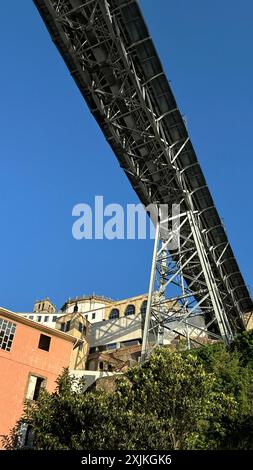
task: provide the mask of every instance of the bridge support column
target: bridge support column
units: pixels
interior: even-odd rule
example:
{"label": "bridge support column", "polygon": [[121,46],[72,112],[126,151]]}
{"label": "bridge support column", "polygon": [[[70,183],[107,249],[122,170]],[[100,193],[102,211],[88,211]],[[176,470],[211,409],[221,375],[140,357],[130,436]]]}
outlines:
{"label": "bridge support column", "polygon": [[186,349],[192,347],[196,347],[210,341],[222,341],[228,345],[233,337],[233,332],[227,317],[223,303],[222,294],[219,290],[209,260],[208,251],[202,238],[201,228],[198,223],[198,214],[192,211],[188,211],[183,214],[179,213],[173,231],[167,232],[169,236],[165,237],[164,224],[170,224],[175,217],[170,217],[164,221],[158,220],[155,239],[150,277],[147,307],[143,334],[142,355],[142,361],[146,360],[154,347],[174,343],[179,347]]}

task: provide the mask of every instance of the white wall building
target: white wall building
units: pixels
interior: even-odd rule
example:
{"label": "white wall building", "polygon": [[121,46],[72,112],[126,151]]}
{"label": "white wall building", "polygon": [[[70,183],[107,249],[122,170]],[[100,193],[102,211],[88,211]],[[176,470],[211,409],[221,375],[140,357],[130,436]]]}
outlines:
{"label": "white wall building", "polygon": [[62,316],[63,312],[61,311],[57,311],[59,312],[55,312],[52,314],[47,313],[49,312],[41,312],[37,313],[31,312],[17,312],[19,315],[25,318],[44,324],[49,327],[54,328],[58,317]]}
{"label": "white wall building", "polygon": [[57,310],[54,304],[48,299],[39,300],[35,302],[33,312],[18,312],[18,314],[25,318],[45,324],[50,327],[54,328],[57,318],[65,314],[77,312],[82,313],[84,316],[91,324],[103,321],[105,318],[105,308],[113,304],[113,300],[100,296],[93,295],[89,296],[78,297],[70,299],[62,306],[61,310]]}
{"label": "white wall building", "polygon": [[63,305],[62,309],[62,314],[68,313],[72,313],[77,310],[80,313],[84,314],[85,317],[91,324],[103,321],[105,318],[105,310],[107,306],[112,304],[114,300],[99,296],[94,295],[90,296],[77,297],[70,299]]}

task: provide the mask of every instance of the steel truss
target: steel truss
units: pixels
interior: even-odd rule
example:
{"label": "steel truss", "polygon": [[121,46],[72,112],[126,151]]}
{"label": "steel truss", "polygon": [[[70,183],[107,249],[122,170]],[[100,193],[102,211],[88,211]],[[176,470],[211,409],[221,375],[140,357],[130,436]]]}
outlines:
{"label": "steel truss", "polygon": [[[142,69],[150,58],[145,56],[144,45],[140,56],[139,48],[147,43],[150,38],[134,41],[122,18],[122,12],[132,4],[137,8],[135,0],[34,0],[55,42],[90,109],[115,153],[121,166],[144,205],[155,204],[169,204],[168,222],[162,221],[164,228],[172,219],[171,204],[180,205],[182,214],[179,218],[179,249],[168,251],[169,239],[161,239],[162,246],[158,248],[160,227],[158,223],[151,282],[156,270],[159,278],[158,290],[154,291],[152,284],[149,293],[148,311],[145,329],[144,351],[146,347],[151,323],[153,331],[158,333],[158,343],[163,342],[164,330],[169,330],[175,335],[185,335],[189,341],[200,342],[205,335],[228,343],[238,329],[243,328],[242,313],[251,304],[241,277],[235,278],[235,272],[229,273],[226,255],[231,251],[216,211],[213,215],[214,207],[205,182],[196,186],[193,181],[202,181],[198,162],[189,158],[193,151],[187,132],[180,124],[182,119],[174,99],[159,81],[160,91],[155,95],[154,88],[163,72],[155,73],[147,79],[142,73]],[[175,285],[182,290],[175,296],[173,309],[166,313],[166,295],[170,285]],[[191,322],[195,313],[205,318],[205,326],[192,326]],[[165,99],[169,100],[170,107],[162,112],[158,105]],[[211,224],[207,216],[209,211],[218,224]],[[205,195],[210,204],[203,204]]]}
{"label": "steel truss", "polygon": [[[232,305],[224,305],[225,292],[220,291],[217,280],[214,278],[205,244],[203,242],[198,214],[191,211],[185,213],[179,214],[173,231],[166,237],[166,230],[161,226],[169,220],[158,220],[155,237],[147,306],[142,345],[142,359],[146,359],[153,347],[170,343],[181,338],[185,339],[185,348],[196,347],[210,340],[221,341],[228,345],[233,338],[233,332],[226,313]],[[186,224],[190,224],[192,231],[186,235],[183,228]],[[173,250],[169,250],[170,244],[174,238]],[[174,249],[176,239],[178,244]],[[169,291],[174,291],[174,297]]]}

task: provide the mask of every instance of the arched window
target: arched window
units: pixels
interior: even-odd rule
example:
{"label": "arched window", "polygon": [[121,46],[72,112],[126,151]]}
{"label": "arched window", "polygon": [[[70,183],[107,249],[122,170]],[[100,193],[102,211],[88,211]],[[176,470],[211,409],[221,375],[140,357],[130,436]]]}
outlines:
{"label": "arched window", "polygon": [[117,308],[113,308],[110,313],[109,317],[109,321],[110,320],[119,318],[119,310]]}
{"label": "arched window", "polygon": [[141,306],[141,315],[144,316],[145,316],[146,312],[147,304],[147,300],[143,301],[143,302]]}
{"label": "arched window", "polygon": [[134,315],[135,313],[135,306],[132,304],[128,304],[130,305],[127,305],[125,312],[125,316]]}

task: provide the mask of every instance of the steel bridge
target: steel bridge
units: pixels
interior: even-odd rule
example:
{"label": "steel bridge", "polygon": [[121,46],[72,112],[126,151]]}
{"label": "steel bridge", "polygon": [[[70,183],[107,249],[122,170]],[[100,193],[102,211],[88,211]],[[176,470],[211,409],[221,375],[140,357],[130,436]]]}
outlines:
{"label": "steel bridge", "polygon": [[[183,118],[178,107],[136,0],[33,0],[51,36],[88,106],[142,203],[146,206],[152,204],[157,208],[156,233],[145,322],[142,354],[147,354],[150,342],[160,344],[181,336],[187,339],[189,346],[203,342],[205,338],[223,341],[228,344],[237,332],[244,328],[243,314],[252,310],[252,302],[195,153]],[[176,222],[176,231],[170,233],[168,228],[173,220],[172,204],[181,206]],[[165,219],[159,208],[166,204],[169,211]],[[177,237],[178,243],[172,249],[170,244],[172,235]],[[168,308],[168,295],[171,301]]]}

